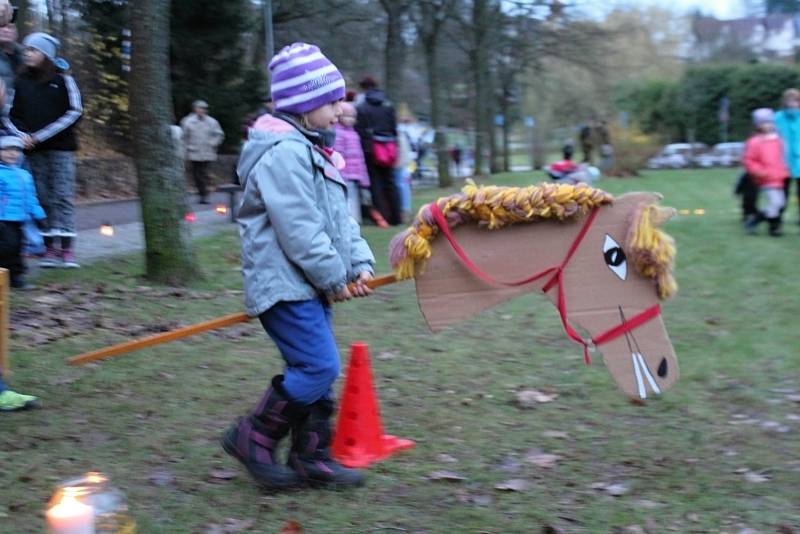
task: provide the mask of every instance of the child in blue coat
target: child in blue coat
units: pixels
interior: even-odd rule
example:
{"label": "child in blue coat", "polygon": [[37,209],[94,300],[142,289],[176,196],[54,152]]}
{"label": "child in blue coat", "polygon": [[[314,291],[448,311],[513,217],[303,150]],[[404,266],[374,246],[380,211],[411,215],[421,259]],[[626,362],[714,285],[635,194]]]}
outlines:
{"label": "child in blue coat", "polygon": [[18,166],[24,144],[21,138],[14,136],[2,136],[0,140],[0,267],[8,269],[12,288],[23,289],[28,287],[24,277],[25,268],[22,260],[23,222],[30,220],[44,220],[46,215],[37,198],[34,182],[31,174]]}
{"label": "child in blue coat", "polygon": [[[12,136],[0,137],[0,267],[10,270],[11,286],[15,288],[28,288],[24,278],[24,267],[21,256],[22,246],[22,223],[29,218],[40,220],[45,218],[45,214],[37,199],[32,176],[26,171],[16,166],[22,154],[23,142],[20,138]],[[37,397],[17,393],[9,389],[3,380],[2,373],[3,369],[0,369],[0,412],[21,410],[35,406],[37,402]]]}
{"label": "child in blue coat", "polygon": [[[242,251],[246,312],[259,320],[280,351],[285,363],[283,374],[274,376],[257,407],[224,434],[222,441],[223,449],[241,462],[261,485],[274,490],[302,485],[354,486],[363,483],[361,472],[341,466],[330,456],[334,403],[331,389],[340,371],[339,356],[332,328],[332,303],[370,294],[366,282],[373,276],[373,256],[348,208],[346,183],[339,172],[341,157],[326,146],[322,132],[331,130],[342,113],[341,104],[345,94],[344,81],[339,71],[314,45],[296,43],[281,50],[270,63],[274,113],[261,116],[251,130],[237,169],[243,190],[238,213]],[[277,458],[278,443],[291,432],[292,442],[288,466]]]}

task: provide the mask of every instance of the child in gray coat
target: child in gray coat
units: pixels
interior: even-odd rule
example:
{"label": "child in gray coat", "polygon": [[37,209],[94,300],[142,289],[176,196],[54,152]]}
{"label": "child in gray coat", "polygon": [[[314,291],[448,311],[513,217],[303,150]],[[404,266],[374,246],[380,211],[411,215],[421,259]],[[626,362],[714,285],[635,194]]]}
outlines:
{"label": "child in gray coat", "polygon": [[[325,146],[321,132],[331,130],[341,114],[341,103],[345,95],[344,81],[338,70],[315,46],[297,42],[281,50],[270,63],[274,115],[263,115],[253,126],[240,159],[238,173],[244,191],[238,213],[241,241],[246,307],[250,316],[257,316],[285,359],[284,373],[271,379],[271,385],[253,412],[243,418],[222,437],[223,448],[242,463],[259,483],[270,488],[287,488],[309,483],[336,486],[360,485],[364,479],[360,472],[343,467],[330,457],[331,423],[334,406],[331,388],[339,373],[339,357],[332,328],[331,303],[371,293],[366,283],[373,275],[374,258],[349,212],[346,195],[346,184],[339,172],[340,156]],[[292,444],[288,467],[276,459],[276,444],[291,431]],[[348,289],[348,282],[354,283],[354,293]]]}

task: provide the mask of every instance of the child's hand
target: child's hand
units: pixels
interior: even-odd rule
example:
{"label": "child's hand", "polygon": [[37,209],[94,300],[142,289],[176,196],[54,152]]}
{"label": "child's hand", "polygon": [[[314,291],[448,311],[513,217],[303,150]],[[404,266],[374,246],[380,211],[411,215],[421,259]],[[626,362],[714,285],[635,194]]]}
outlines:
{"label": "child's hand", "polygon": [[352,295],[355,297],[364,297],[369,296],[374,291],[366,285],[368,281],[372,279],[373,275],[368,271],[364,271],[359,274],[357,279],[352,286]]}
{"label": "child's hand", "polygon": [[343,302],[348,300],[352,298],[352,295],[346,285],[341,289],[341,290],[335,293],[328,294],[327,296],[329,303],[338,302]]}

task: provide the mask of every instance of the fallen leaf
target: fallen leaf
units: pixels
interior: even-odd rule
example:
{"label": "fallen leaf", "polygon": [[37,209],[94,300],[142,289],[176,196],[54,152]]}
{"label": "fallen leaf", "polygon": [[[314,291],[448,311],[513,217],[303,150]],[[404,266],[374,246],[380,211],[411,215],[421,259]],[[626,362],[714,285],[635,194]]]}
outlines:
{"label": "fallen leaf", "polygon": [[635,502],[636,506],[646,509],[655,509],[660,508],[664,506],[664,504],[652,501],[645,499],[640,499]]}
{"label": "fallen leaf", "polygon": [[174,474],[168,470],[159,470],[151,473],[147,480],[154,485],[163,487],[171,484],[174,482],[175,478]]}
{"label": "fallen leaf", "polygon": [[787,395],[787,399],[793,402],[795,402],[800,403],[800,394],[789,394],[791,395]]}
{"label": "fallen leaf", "polygon": [[629,488],[623,484],[617,483],[606,486],[605,490],[609,495],[617,497],[626,494],[629,490]]}
{"label": "fallen leaf", "polygon": [[567,534],[565,530],[557,526],[553,525],[545,525],[542,529],[542,534]]}
{"label": "fallen leaf", "polygon": [[547,469],[553,468],[562,458],[560,455],[544,453],[543,452],[534,450],[528,453],[525,458],[525,461],[539,467]]}
{"label": "fallen leaf", "polygon": [[535,407],[539,404],[551,402],[558,397],[557,393],[548,394],[537,390],[523,390],[515,393],[515,400],[518,406],[526,409]]}
{"label": "fallen leaf", "polygon": [[437,454],[436,459],[437,461],[443,463],[458,463],[458,460],[454,457],[448,454],[441,453],[443,454]]}
{"label": "fallen leaf", "polygon": [[460,490],[456,492],[456,497],[460,503],[469,505],[484,506],[490,506],[493,502],[492,496],[485,494],[473,494],[466,490]]}
{"label": "fallen leaf", "polygon": [[516,473],[520,471],[523,467],[520,461],[516,457],[512,456],[506,456],[502,461],[498,467],[502,471],[512,473]]}
{"label": "fallen leaf", "polygon": [[288,520],[281,528],[278,534],[299,534],[303,532],[303,529],[299,522],[292,520]]}
{"label": "fallen leaf", "polygon": [[387,351],[379,353],[376,357],[376,359],[381,360],[391,360],[396,358],[396,354]]}
{"label": "fallen leaf", "polygon": [[594,483],[590,485],[591,490],[592,489],[605,492],[612,496],[621,496],[627,493],[629,489],[625,484],[619,483],[605,484],[607,483]]}
{"label": "fallen leaf", "polygon": [[557,439],[563,439],[568,440],[571,438],[567,432],[559,431],[544,431],[542,434],[543,437]]}
{"label": "fallen leaf", "polygon": [[209,477],[212,482],[227,481],[237,477],[238,475],[238,471],[231,469],[214,469],[209,473]]}
{"label": "fallen leaf", "polygon": [[230,518],[225,520],[223,527],[225,533],[231,533],[243,531],[252,529],[255,525],[255,519],[246,519],[242,520]]}
{"label": "fallen leaf", "polygon": [[472,502],[479,506],[491,506],[493,503],[493,499],[490,495],[486,494],[473,494],[472,497]]}
{"label": "fallen leaf", "polygon": [[67,302],[67,299],[59,295],[51,294],[47,295],[44,295],[33,298],[33,302],[50,306],[53,306],[63,304]]}
{"label": "fallen leaf", "polygon": [[744,475],[744,479],[749,482],[754,483],[761,483],[768,482],[771,478],[767,475],[751,471],[747,471]]}
{"label": "fallen leaf", "polygon": [[496,485],[495,484],[495,489],[502,491],[507,491],[522,492],[530,489],[531,483],[524,479],[512,479]]}
{"label": "fallen leaf", "polygon": [[775,421],[766,421],[761,424],[763,429],[773,432],[780,433],[786,433],[792,430],[787,426]]}
{"label": "fallen leaf", "polygon": [[429,474],[428,479],[435,481],[460,482],[466,480],[466,478],[454,472],[443,470],[438,470],[440,471],[435,471]]}
{"label": "fallen leaf", "polygon": [[646,532],[642,526],[638,525],[631,525],[625,527],[621,530],[622,534],[646,534]]}

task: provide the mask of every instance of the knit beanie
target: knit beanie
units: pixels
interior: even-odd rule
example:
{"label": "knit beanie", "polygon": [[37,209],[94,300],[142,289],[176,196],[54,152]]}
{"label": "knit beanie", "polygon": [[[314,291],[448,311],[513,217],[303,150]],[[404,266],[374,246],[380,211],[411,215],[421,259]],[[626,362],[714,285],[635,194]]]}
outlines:
{"label": "knit beanie", "polygon": [[775,120],[775,115],[772,109],[768,108],[760,108],[752,111],[752,118],[755,126],[759,126],[765,123],[774,122]]}
{"label": "knit beanie", "polygon": [[345,82],[341,74],[334,64],[322,54],[318,47],[314,45],[298,42],[283,48],[269,63],[271,74],[271,92],[275,110],[298,115],[314,110],[324,105],[345,98]]}
{"label": "knit beanie", "polygon": [[24,46],[36,49],[43,53],[49,60],[54,62],[56,59],[57,53],[60,46],[60,41],[51,35],[41,32],[37,32],[29,35],[24,38],[23,43]]}

